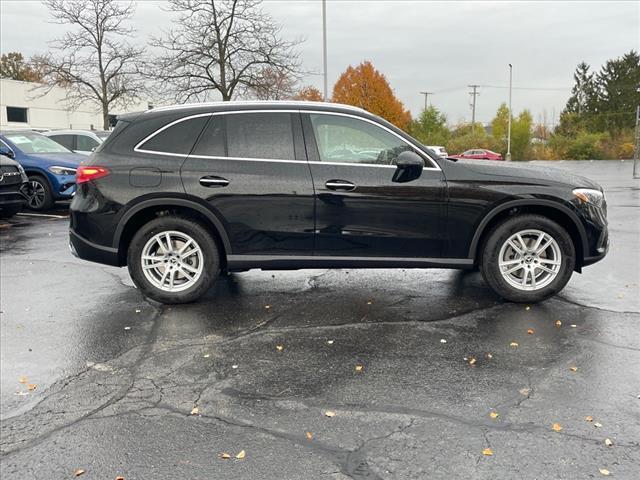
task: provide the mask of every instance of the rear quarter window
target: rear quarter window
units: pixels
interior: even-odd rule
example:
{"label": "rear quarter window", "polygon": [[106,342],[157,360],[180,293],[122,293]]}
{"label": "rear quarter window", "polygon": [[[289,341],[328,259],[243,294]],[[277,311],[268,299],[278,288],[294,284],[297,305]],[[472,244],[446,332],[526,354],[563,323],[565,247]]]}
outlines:
{"label": "rear quarter window", "polygon": [[172,123],[162,128],[137,147],[137,150],[148,151],[159,153],[181,154],[188,155],[191,151],[197,139],[209,118],[209,115],[184,119]]}

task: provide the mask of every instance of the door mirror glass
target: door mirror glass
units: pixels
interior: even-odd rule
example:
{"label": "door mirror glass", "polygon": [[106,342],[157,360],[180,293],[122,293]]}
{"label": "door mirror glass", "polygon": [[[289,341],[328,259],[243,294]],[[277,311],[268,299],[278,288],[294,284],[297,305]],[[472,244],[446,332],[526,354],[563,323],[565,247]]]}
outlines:
{"label": "door mirror glass", "polygon": [[13,159],[15,156],[14,152],[8,147],[5,145],[0,145],[0,155],[6,156],[7,157]]}

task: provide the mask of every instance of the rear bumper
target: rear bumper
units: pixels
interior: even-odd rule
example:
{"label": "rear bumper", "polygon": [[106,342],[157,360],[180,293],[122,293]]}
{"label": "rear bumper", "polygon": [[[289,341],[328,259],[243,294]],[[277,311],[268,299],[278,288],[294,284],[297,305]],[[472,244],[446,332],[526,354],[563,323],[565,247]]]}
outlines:
{"label": "rear bumper", "polygon": [[78,235],[73,229],[70,229],[69,247],[73,255],[84,260],[115,266],[121,266],[120,263],[117,249],[110,247],[101,246],[91,242]]}

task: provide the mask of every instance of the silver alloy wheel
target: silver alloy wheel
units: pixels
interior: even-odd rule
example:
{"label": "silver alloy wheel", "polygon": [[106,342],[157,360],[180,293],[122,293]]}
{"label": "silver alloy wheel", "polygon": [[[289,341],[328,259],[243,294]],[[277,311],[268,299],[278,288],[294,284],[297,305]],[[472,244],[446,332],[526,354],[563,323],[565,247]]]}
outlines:
{"label": "silver alloy wheel", "polygon": [[515,233],[502,246],[499,255],[499,270],[505,281],[518,290],[527,291],[534,291],[543,288],[551,283],[557,276],[560,271],[562,256],[559,245],[553,237],[547,233],[537,229],[528,229]]}
{"label": "silver alloy wheel", "polygon": [[183,232],[175,231],[164,231],[153,236],[145,245],[142,251],[141,262],[143,272],[148,281],[158,289],[168,292],[178,292],[186,290],[195,284],[202,274],[204,263],[203,253],[197,242],[191,237]]}
{"label": "silver alloy wheel", "polygon": [[29,180],[29,182],[24,186],[22,190],[27,199],[27,206],[32,209],[41,209],[45,202],[46,193],[44,185],[40,181],[34,180]]}

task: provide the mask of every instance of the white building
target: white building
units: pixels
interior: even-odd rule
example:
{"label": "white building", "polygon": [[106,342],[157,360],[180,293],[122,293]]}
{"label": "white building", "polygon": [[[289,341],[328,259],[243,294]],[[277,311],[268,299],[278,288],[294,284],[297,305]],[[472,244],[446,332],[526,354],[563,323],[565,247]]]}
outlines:
{"label": "white building", "polygon": [[[54,87],[46,95],[42,95],[42,90],[36,90],[39,84],[8,79],[0,79],[0,130],[19,128],[26,128],[42,130],[71,129],[103,130],[102,112],[94,103],[87,102],[74,109],[69,108],[64,99],[66,95],[65,89],[61,87]],[[119,109],[110,113],[114,115],[130,112],[145,110],[154,106],[153,102],[141,102],[126,109]]]}

